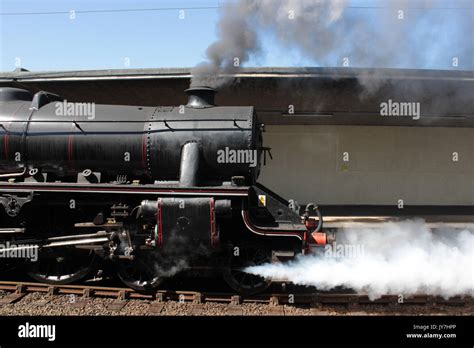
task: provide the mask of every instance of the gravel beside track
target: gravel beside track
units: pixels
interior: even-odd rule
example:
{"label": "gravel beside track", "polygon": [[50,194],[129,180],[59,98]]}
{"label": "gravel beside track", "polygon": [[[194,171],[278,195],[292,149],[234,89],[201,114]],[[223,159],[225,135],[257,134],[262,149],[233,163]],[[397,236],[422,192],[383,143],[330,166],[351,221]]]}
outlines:
{"label": "gravel beside track", "polygon": [[[399,305],[395,304],[381,305],[348,306],[342,305],[319,305],[312,307],[306,304],[298,305],[271,305],[267,303],[244,303],[237,305],[229,305],[228,303],[210,302],[199,304],[169,300],[160,303],[158,312],[151,309],[158,302],[153,300],[131,299],[118,311],[108,307],[118,301],[113,298],[92,297],[81,307],[74,307],[74,303],[81,300],[81,296],[67,295],[50,295],[43,293],[32,292],[27,294],[17,302],[0,306],[0,315],[28,315],[35,316],[58,315],[79,315],[102,316],[122,315],[133,316],[155,315],[166,316],[180,316],[199,315],[210,316],[233,315],[292,315],[296,316],[307,315],[440,315],[471,315],[474,311],[472,303],[457,306],[449,305],[433,305],[429,304],[419,305],[411,304]],[[0,299],[9,293],[0,292]],[[45,299],[50,301],[45,303]]]}

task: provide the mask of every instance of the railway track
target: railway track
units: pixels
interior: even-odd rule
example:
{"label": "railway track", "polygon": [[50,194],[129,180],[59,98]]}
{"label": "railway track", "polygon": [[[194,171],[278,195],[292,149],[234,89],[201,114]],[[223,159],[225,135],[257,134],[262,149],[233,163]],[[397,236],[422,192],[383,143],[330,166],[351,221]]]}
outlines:
{"label": "railway track", "polygon": [[375,306],[390,308],[389,312],[397,312],[394,308],[402,311],[403,307],[418,306],[430,312],[441,306],[460,307],[467,309],[466,313],[471,313],[474,306],[474,299],[470,296],[458,296],[447,299],[437,296],[419,295],[403,298],[402,302],[399,296],[385,295],[372,301],[367,295],[334,293],[271,293],[255,295],[236,295],[232,293],[159,290],[147,293],[141,293],[129,288],[82,285],[52,285],[34,282],[0,281],[0,289],[7,294],[0,299],[0,307],[17,302],[29,294],[40,293],[45,295],[33,305],[38,306],[49,304],[56,296],[70,296],[71,300],[67,305],[73,308],[83,308],[95,298],[105,298],[113,300],[107,303],[107,309],[118,313],[132,300],[144,300],[148,305],[148,314],[160,314],[166,304],[171,302],[188,304],[192,306],[190,314],[199,314],[206,303],[218,303],[226,307],[226,313],[232,315],[243,315],[242,307],[247,304],[256,304],[268,306],[268,314],[283,315],[287,306],[305,306],[314,314],[323,314],[326,309],[332,306],[343,307],[350,312],[363,313],[366,307]]}

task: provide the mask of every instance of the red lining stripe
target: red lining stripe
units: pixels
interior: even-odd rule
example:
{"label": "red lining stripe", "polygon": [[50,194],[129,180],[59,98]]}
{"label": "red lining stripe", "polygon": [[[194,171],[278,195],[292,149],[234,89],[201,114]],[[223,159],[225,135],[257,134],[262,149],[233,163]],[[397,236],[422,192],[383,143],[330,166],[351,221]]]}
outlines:
{"label": "red lining stripe", "polygon": [[5,134],[4,139],[4,147],[5,159],[9,159],[9,135],[7,134]]}
{"label": "red lining stripe", "polygon": [[231,195],[235,194],[239,196],[247,196],[248,192],[247,190],[191,190],[193,189],[182,190],[175,188],[164,189],[162,188],[145,188],[103,187],[64,187],[58,186],[60,187],[41,185],[27,185],[9,184],[7,185],[0,185],[0,189],[14,190],[23,189],[30,189],[40,191],[49,191],[47,190],[56,191],[95,191],[93,190],[102,191],[113,191],[136,192],[145,191],[153,193],[173,193],[177,194],[182,193],[190,193],[213,194],[222,194],[222,193]]}
{"label": "red lining stripe", "polygon": [[[5,133],[4,142],[4,147],[5,159],[9,159],[9,134],[7,133]],[[22,103],[13,113],[12,116],[12,120],[17,113],[26,103]]]}
{"label": "red lining stripe", "polygon": [[67,158],[69,163],[72,164],[73,158],[72,159],[73,147],[73,136],[71,135],[69,135],[67,141]]}
{"label": "red lining stripe", "polygon": [[215,247],[218,243],[218,238],[216,228],[216,222],[214,204],[215,206],[214,198],[210,198],[210,242],[212,247]]}
{"label": "red lining stripe", "polygon": [[162,220],[162,201],[160,197],[157,201],[157,223],[158,227],[157,244],[160,248],[163,244],[163,239]]}

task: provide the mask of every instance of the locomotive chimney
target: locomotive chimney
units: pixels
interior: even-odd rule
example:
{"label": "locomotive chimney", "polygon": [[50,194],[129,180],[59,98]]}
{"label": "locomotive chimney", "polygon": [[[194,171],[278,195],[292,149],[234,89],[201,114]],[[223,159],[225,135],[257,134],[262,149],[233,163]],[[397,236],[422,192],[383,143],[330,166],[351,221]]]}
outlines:
{"label": "locomotive chimney", "polygon": [[214,98],[216,91],[212,88],[204,86],[197,86],[184,90],[188,95],[188,102],[186,106],[192,108],[207,108],[215,106],[214,102]]}

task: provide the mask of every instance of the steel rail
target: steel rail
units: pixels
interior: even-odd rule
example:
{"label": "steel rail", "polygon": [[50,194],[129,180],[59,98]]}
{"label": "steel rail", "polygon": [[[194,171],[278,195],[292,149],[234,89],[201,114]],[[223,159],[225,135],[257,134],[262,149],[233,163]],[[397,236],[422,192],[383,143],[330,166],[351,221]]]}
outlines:
{"label": "steel rail", "polygon": [[[166,301],[180,301],[197,303],[210,302],[222,302],[237,305],[245,303],[261,303],[273,305],[295,304],[326,305],[386,305],[399,303],[398,295],[385,295],[373,300],[366,294],[326,293],[268,293],[256,295],[236,295],[235,293],[221,292],[166,290],[156,290],[145,293],[139,292],[129,288],[81,285],[55,285],[32,282],[8,281],[0,281],[0,290],[12,293],[31,293],[35,292],[46,293],[50,295],[81,295],[85,298],[98,297],[116,298],[123,301],[135,299]],[[405,297],[403,304],[410,304],[465,305],[474,305],[474,298],[468,294],[445,298],[438,296],[420,294]]]}

